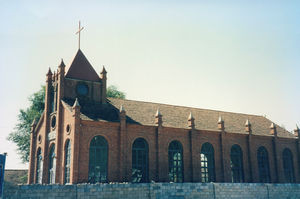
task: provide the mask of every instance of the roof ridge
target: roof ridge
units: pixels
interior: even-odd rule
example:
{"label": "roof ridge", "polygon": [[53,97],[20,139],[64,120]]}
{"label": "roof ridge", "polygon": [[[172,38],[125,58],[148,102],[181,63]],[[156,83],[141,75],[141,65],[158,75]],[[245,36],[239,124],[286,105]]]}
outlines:
{"label": "roof ridge", "polygon": [[176,107],[184,108],[197,109],[211,111],[223,113],[236,114],[250,116],[260,117],[267,118],[262,115],[249,114],[243,113],[233,112],[227,111],[223,111],[211,109],[207,109],[203,108],[192,107],[180,105],[176,105],[161,103],[145,101],[138,100],[124,99],[113,98],[109,97],[108,99],[110,99],[122,101],[126,101],[139,102],[151,104],[156,105],[162,105]]}

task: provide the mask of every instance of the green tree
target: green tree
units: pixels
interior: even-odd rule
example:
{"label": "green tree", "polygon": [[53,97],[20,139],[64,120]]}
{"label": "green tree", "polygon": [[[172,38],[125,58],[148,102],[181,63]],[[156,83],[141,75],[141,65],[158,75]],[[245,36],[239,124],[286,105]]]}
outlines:
{"label": "green tree", "polygon": [[18,115],[18,121],[13,131],[9,134],[8,139],[9,140],[17,144],[17,150],[21,157],[22,162],[28,162],[29,158],[30,144],[30,132],[31,124],[36,117],[37,121],[38,121],[44,109],[45,90],[45,86],[42,86],[40,90],[29,97],[30,106],[29,107],[25,109],[21,109]]}
{"label": "green tree", "polygon": [[[18,116],[18,121],[13,131],[9,134],[8,139],[9,140],[13,142],[17,145],[17,150],[21,157],[22,162],[28,162],[29,160],[30,142],[30,132],[31,124],[36,117],[37,121],[38,121],[41,116],[41,115],[44,110],[45,88],[45,86],[42,86],[40,90],[29,97],[30,106],[26,109],[21,109]],[[121,91],[118,90],[116,86],[112,85],[108,87],[107,92],[107,97],[125,99],[125,93]]]}
{"label": "green tree", "polygon": [[126,95],[124,92],[120,91],[119,91],[117,87],[113,85],[112,85],[108,87],[107,90],[107,97],[122,99],[125,99]]}

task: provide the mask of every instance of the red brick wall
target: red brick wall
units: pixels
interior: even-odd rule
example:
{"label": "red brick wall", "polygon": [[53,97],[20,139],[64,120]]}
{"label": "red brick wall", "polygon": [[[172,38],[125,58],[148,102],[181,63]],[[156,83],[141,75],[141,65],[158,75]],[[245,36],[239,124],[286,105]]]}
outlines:
{"label": "red brick wall", "polygon": [[[114,182],[131,180],[132,145],[136,138],[143,138],[147,141],[149,148],[149,180],[164,182],[168,182],[168,147],[171,142],[175,140],[179,141],[183,145],[184,182],[201,182],[200,163],[200,154],[202,145],[207,142],[211,143],[214,148],[215,166],[216,182],[231,182],[230,153],[232,145],[237,144],[241,147],[243,154],[243,165],[245,182],[259,182],[258,166],[257,159],[257,150],[260,146],[264,146],[268,151],[271,176],[272,183],[276,181],[276,163],[278,168],[278,176],[279,182],[284,182],[284,178],[282,158],[282,152],[286,146],[293,152],[294,171],[297,182],[300,182],[298,162],[299,155],[297,151],[296,139],[280,138],[274,140],[274,136],[262,136],[252,135],[250,146],[249,143],[249,135],[245,134],[229,133],[225,132],[223,141],[221,143],[221,131],[215,131],[191,129],[184,129],[165,127],[149,126],[145,126],[134,124],[126,124],[122,118],[120,123],[116,122],[90,121],[81,121],[80,116],[79,107],[70,110],[61,103],[60,99],[64,97],[76,97],[75,90],[77,81],[74,80],[60,79],[65,86],[58,91],[58,108],[55,114],[58,118],[56,128],[52,130],[56,130],[56,139],[49,142],[47,139],[48,134],[51,130],[50,126],[49,99],[49,91],[47,86],[46,93],[46,103],[44,116],[40,124],[34,129],[32,141],[31,146],[31,155],[36,156],[31,159],[29,170],[30,176],[28,183],[35,183],[36,179],[37,149],[41,147],[44,162],[43,169],[43,182],[48,183],[48,157],[50,144],[54,143],[56,148],[57,162],[57,174],[56,179],[57,183],[64,184],[65,144],[68,138],[71,143],[71,174],[70,179],[72,183],[87,182],[88,178],[89,150],[89,144],[93,137],[99,135],[103,136],[108,141],[108,181]],[[90,98],[97,102],[101,101],[101,94],[100,83],[87,82],[92,90],[89,91]],[[276,142],[277,162],[275,160],[274,144],[273,140]],[[71,130],[69,134],[66,131],[67,124],[71,126]],[[249,159],[248,147],[250,148],[251,160]],[[37,141],[39,136],[42,136],[41,142]],[[48,77],[48,85],[52,84]],[[222,167],[224,161],[224,174]]]}
{"label": "red brick wall", "polygon": [[[126,141],[128,147],[123,154],[119,154],[120,146],[120,123],[85,121],[81,121],[78,129],[75,128],[74,118],[73,113],[68,110],[64,109],[62,116],[63,116],[61,127],[62,141],[60,145],[56,145],[61,151],[62,161],[56,163],[59,171],[61,171],[57,180],[58,183],[64,183],[64,161],[65,153],[64,148],[66,140],[70,139],[72,148],[72,152],[78,146],[77,163],[72,155],[71,159],[72,164],[78,164],[78,175],[75,182],[87,182],[88,176],[89,150],[89,144],[93,137],[99,135],[103,136],[107,140],[109,149],[108,156],[108,181],[124,181],[120,177],[119,160],[125,160],[121,171],[124,171],[128,181],[130,181],[131,175],[131,155],[132,145],[135,139],[139,138],[143,138],[147,141],[149,148],[149,180],[157,181],[156,177],[157,173],[156,166],[157,162],[156,135],[157,127],[153,126],[145,126],[133,124],[126,124],[126,132],[128,135]],[[179,141],[183,147],[184,177],[184,182],[189,182],[193,181],[197,182],[201,182],[200,163],[200,153],[202,145],[206,142],[211,143],[214,148],[215,164],[216,182],[222,182],[221,151],[220,132],[200,130],[194,130],[192,135],[193,143],[192,149],[193,153],[193,180],[191,174],[191,160],[189,134],[190,129],[180,129],[176,128],[162,127],[159,133],[159,149],[158,153],[159,157],[159,181],[168,182],[168,145],[174,140]],[[252,135],[251,154],[252,158],[250,163],[248,158],[248,135],[231,133],[225,133],[225,137],[223,149],[224,153],[225,182],[231,182],[230,153],[232,145],[237,144],[240,146],[243,152],[243,163],[245,182],[251,182],[250,169],[250,164],[252,168],[252,182],[259,182],[259,178],[257,158],[257,150],[260,146],[264,146],[268,150],[271,179],[274,183],[276,178],[274,154],[272,140],[274,136],[262,136]],[[293,155],[295,176],[299,183],[297,156],[297,149],[296,140],[283,138],[278,138],[277,150],[279,182],[284,182],[284,178],[282,162],[282,152],[286,146],[292,151]],[[37,136],[41,135],[45,139],[45,131],[45,123],[39,129]],[[35,155],[39,147],[45,151],[43,138],[42,143],[36,142]],[[74,146],[74,137],[75,133],[79,135],[78,145]],[[71,132],[67,135],[66,128],[67,123],[71,125]],[[44,166],[46,175],[48,163],[44,161]],[[35,180],[35,174],[36,166],[32,170]],[[128,158],[120,157],[120,156],[126,154]],[[48,148],[54,140],[47,144]],[[70,172],[74,174],[72,166]],[[75,177],[71,175],[71,180]],[[34,165],[36,165],[36,157]]]}

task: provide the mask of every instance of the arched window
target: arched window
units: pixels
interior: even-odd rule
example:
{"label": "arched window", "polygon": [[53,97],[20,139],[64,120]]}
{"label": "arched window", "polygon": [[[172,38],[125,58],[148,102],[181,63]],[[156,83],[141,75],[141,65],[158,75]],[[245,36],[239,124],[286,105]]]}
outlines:
{"label": "arched window", "polygon": [[66,142],[65,147],[65,174],[64,179],[65,177],[65,183],[70,183],[70,168],[71,152],[71,144],[69,138]]}
{"label": "arched window", "polygon": [[231,155],[230,153],[231,161],[231,166],[232,182],[244,182],[243,162],[243,156],[242,151],[239,145],[233,145],[231,149]]}
{"label": "arched window", "polygon": [[88,181],[91,183],[103,182],[107,182],[107,173],[108,153],[108,146],[107,142],[105,138],[101,136],[96,136],[91,140],[90,144],[89,155],[89,176]]}
{"label": "arched window", "polygon": [[139,138],[135,140],[132,146],[132,182],[148,182],[148,145],[146,141],[142,138]]}
{"label": "arched window", "polygon": [[202,145],[200,157],[201,159],[201,176],[202,182],[214,182],[215,180],[215,173],[214,154],[214,150],[213,146],[209,143],[205,143]]}
{"label": "arched window", "polygon": [[41,184],[42,184],[42,179],[43,169],[43,165],[42,152],[40,148],[39,147],[37,154],[36,158],[37,157],[36,173],[36,183]]}
{"label": "arched window", "polygon": [[291,151],[289,150],[291,149],[285,148],[283,151],[283,155],[282,153],[283,159],[282,157],[283,161],[283,165],[285,178],[286,182],[293,183],[295,182],[294,168],[293,163],[293,156]]}
{"label": "arched window", "polygon": [[181,143],[177,141],[172,141],[169,146],[168,152],[169,166],[169,178],[170,182],[183,182],[183,151]]}
{"label": "arched window", "polygon": [[267,183],[271,182],[270,175],[269,164],[268,153],[265,147],[261,146],[257,151],[257,159],[259,172],[259,176],[260,182],[265,183]]}
{"label": "arched window", "polygon": [[54,184],[55,182],[55,175],[56,165],[55,150],[55,145],[53,144],[50,149],[49,158],[49,165],[48,178],[49,184]]}

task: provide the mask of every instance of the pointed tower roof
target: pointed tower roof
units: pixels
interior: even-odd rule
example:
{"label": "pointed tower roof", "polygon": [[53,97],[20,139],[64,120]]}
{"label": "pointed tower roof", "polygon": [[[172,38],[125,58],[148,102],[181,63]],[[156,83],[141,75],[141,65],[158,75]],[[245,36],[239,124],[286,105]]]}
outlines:
{"label": "pointed tower roof", "polygon": [[126,112],[125,111],[125,110],[122,104],[120,108],[120,113]]}
{"label": "pointed tower roof", "polygon": [[77,97],[73,105],[73,108],[77,107],[81,107],[80,106],[78,99]]}
{"label": "pointed tower roof", "polygon": [[104,66],[103,67],[101,74],[107,74],[107,72]]}
{"label": "pointed tower roof", "polygon": [[61,63],[60,63],[59,67],[65,67],[65,65],[63,59],[61,59]]}
{"label": "pointed tower roof", "polygon": [[192,116],[192,112],[190,112],[190,114],[188,118],[188,120],[190,120],[194,119],[193,114]]}
{"label": "pointed tower roof", "polygon": [[220,123],[224,122],[223,118],[220,116],[219,115],[218,123]]}
{"label": "pointed tower roof", "polygon": [[246,126],[250,126],[251,124],[249,120],[250,119],[247,119],[245,125]]}
{"label": "pointed tower roof", "polygon": [[296,125],[296,129],[295,127],[294,132],[297,132],[297,134],[300,130],[297,124]]}
{"label": "pointed tower roof", "polygon": [[272,129],[276,128],[276,125],[272,122],[270,126],[270,129]]}
{"label": "pointed tower roof", "polygon": [[31,126],[35,126],[38,122],[36,117],[35,117],[31,125]]}
{"label": "pointed tower roof", "polygon": [[69,68],[67,74],[66,72],[66,77],[68,78],[72,78],[76,79],[92,81],[100,81],[100,79],[98,75],[94,69],[85,56],[80,49],[79,49],[72,63]]}
{"label": "pointed tower roof", "polygon": [[161,114],[159,109],[158,107],[156,114],[155,115],[156,117],[161,116],[163,115]]}
{"label": "pointed tower roof", "polygon": [[49,66],[49,69],[47,73],[47,75],[51,76],[52,74],[51,68]]}

